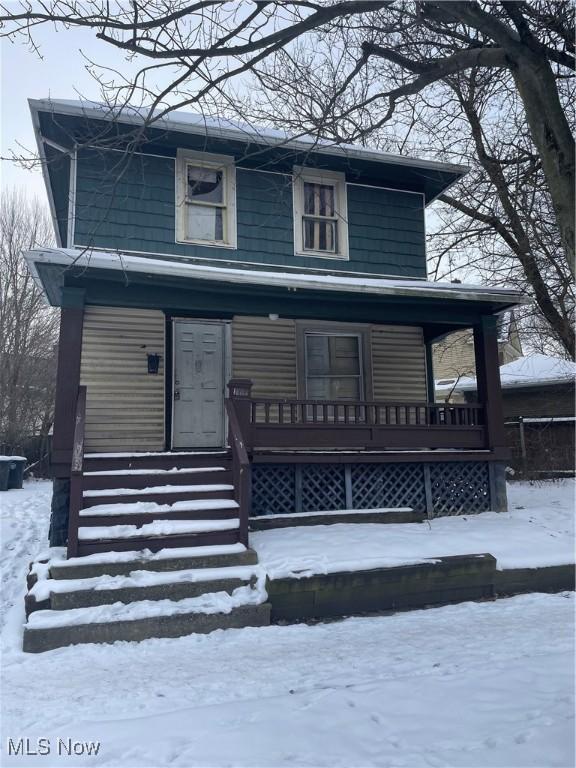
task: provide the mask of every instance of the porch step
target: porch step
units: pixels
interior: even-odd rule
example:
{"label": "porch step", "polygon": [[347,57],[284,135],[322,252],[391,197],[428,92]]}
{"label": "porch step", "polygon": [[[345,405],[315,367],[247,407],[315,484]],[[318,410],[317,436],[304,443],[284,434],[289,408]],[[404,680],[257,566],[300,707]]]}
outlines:
{"label": "porch step", "polygon": [[189,569],[216,568],[226,566],[242,566],[255,565],[258,561],[256,552],[239,543],[228,545],[163,549],[153,553],[149,550],[130,550],[123,552],[108,552],[63,560],[52,560],[46,563],[40,563],[32,565],[29,587],[33,586],[39,572],[49,579],[65,580],[95,577],[105,575],[113,576],[126,575],[135,570],[146,570],[154,572],[179,571]]}
{"label": "porch step", "polygon": [[149,469],[196,468],[222,466],[226,469],[230,469],[231,461],[230,452],[226,450],[218,450],[214,451],[168,452],[126,453],[89,453],[84,455],[84,472],[99,471],[141,469]]}
{"label": "porch step", "polygon": [[[30,623],[24,627],[23,652],[36,653],[61,647],[86,643],[113,643],[119,641],[140,641],[153,638],[173,638],[193,634],[205,634],[220,629],[269,626],[271,607],[269,603],[239,605],[226,612],[202,611],[191,605],[192,601],[202,601],[203,598],[191,598],[174,604],[174,612],[162,613],[153,613],[141,618],[132,618],[128,611],[131,606],[124,606],[127,619],[121,611],[117,610],[107,618],[100,607],[100,621],[92,623],[79,623],[86,620],[80,617],[69,617],[79,622],[62,625],[37,622],[42,614],[57,613],[50,611],[42,611],[32,614]],[[67,614],[72,612],[67,611],[58,613]]]}
{"label": "porch step", "polygon": [[[154,637],[173,637],[234,627],[267,625],[270,621],[270,607],[266,600],[266,574],[258,567],[256,555],[239,544],[226,547],[202,547],[191,554],[189,549],[155,555],[147,551],[128,552],[123,556],[109,551],[103,555],[64,561],[32,564],[31,573],[36,579],[26,598],[28,620],[24,630],[24,652],[38,652],[72,644],[143,640]],[[112,567],[125,569],[123,573],[107,574]],[[191,563],[198,567],[172,569],[178,565]],[[206,567],[219,557],[220,567]]]}
{"label": "porch step", "polygon": [[232,471],[222,466],[214,466],[212,467],[174,467],[170,469],[124,469],[87,471],[83,473],[83,486],[85,490],[120,489],[126,487],[133,489],[141,489],[156,486],[160,481],[172,485],[191,485],[228,484],[232,482]]}
{"label": "porch step", "polygon": [[171,502],[182,501],[221,499],[225,500],[233,498],[234,488],[232,484],[224,483],[212,483],[210,484],[176,485],[155,485],[142,488],[135,488],[129,487],[83,490],[83,504],[85,508],[106,503],[127,503],[141,501],[164,503],[169,499]]}
{"label": "porch step", "polygon": [[80,541],[95,540],[137,539],[144,538],[188,534],[198,534],[239,529],[239,522],[237,518],[217,520],[204,519],[196,520],[170,520],[154,519],[141,527],[131,523],[123,525],[80,526],[78,530],[78,537]]}
{"label": "porch step", "polygon": [[159,519],[164,520],[209,520],[238,518],[238,503],[230,499],[203,499],[161,504],[155,502],[145,501],[126,503],[106,503],[85,508],[79,511],[79,522],[82,527],[100,526],[135,525],[139,527]]}
{"label": "porch step", "polygon": [[105,575],[80,579],[42,579],[31,588],[26,599],[27,615],[39,609],[63,610],[113,604],[118,602],[126,604],[142,600],[179,600],[214,592],[225,592],[231,595],[236,588],[255,583],[257,571],[253,566],[232,567],[226,566],[218,568],[190,569],[177,571],[157,572],[146,570],[135,570],[126,575],[111,576]]}
{"label": "porch step", "polygon": [[142,537],[136,541],[133,539],[93,540],[88,539],[78,542],[78,557],[99,553],[132,551],[136,544],[154,553],[167,548],[183,548],[228,545],[238,544],[239,538],[238,530],[231,530],[227,531],[211,532],[192,534],[176,534],[161,536]]}

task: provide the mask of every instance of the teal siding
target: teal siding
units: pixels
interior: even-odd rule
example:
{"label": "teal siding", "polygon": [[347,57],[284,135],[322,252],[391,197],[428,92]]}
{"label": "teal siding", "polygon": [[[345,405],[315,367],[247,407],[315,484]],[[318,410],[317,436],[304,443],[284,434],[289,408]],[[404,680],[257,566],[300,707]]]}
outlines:
{"label": "teal siding", "polygon": [[134,154],[127,161],[122,153],[83,150],[79,153],[76,196],[75,245],[207,259],[220,259],[230,262],[248,262],[283,266],[425,277],[424,216],[422,195],[354,185],[348,185],[349,241],[350,261],[296,256],[293,251],[292,191],[289,175],[237,168],[237,217],[238,249],[233,249],[175,243],[175,162],[173,158]]}

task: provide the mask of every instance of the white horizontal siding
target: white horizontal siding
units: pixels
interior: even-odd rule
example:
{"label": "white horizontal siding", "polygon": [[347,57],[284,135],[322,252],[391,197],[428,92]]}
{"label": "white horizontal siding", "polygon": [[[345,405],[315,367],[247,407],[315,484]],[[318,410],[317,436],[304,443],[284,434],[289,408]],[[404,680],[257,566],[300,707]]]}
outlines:
{"label": "white horizontal siding", "polygon": [[[120,451],[147,451],[164,450],[164,390],[165,322],[163,312],[152,310],[98,307],[86,307],[84,319],[81,370],[81,384],[87,385],[87,406],[85,447],[87,452]],[[159,375],[147,374],[147,354],[161,354]]]}
{"label": "white horizontal siding", "polygon": [[[297,358],[295,321],[290,319],[271,320],[266,317],[235,317],[232,324],[232,369],[234,377],[252,379],[254,396],[286,398],[297,398]],[[371,333],[373,389],[374,399],[392,401],[423,401],[427,400],[425,347],[421,327],[384,325],[383,326],[354,325],[359,329],[364,329]],[[322,322],[322,328],[329,328],[332,323]],[[334,323],[335,333],[341,325]]]}
{"label": "white horizontal siding", "polygon": [[232,323],[232,370],[234,378],[250,378],[253,382],[253,394],[258,397],[296,398],[297,393],[296,375],[297,371],[295,321],[288,319],[271,320],[266,317],[235,316]]}
{"label": "white horizontal siding", "polygon": [[417,401],[427,401],[425,347],[421,328],[413,326],[387,326],[373,326],[371,334],[372,342],[373,392],[375,400],[392,402]]}

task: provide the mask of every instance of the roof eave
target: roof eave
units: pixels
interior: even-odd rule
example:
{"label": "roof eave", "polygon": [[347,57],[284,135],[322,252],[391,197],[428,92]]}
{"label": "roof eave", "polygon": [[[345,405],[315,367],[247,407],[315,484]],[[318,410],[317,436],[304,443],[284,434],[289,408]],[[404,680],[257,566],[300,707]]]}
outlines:
{"label": "roof eave", "polygon": [[[36,267],[37,262],[62,266],[79,266],[92,269],[115,270],[205,280],[218,280],[224,282],[286,287],[286,274],[263,270],[245,270],[234,268],[207,267],[165,260],[138,257],[128,254],[108,253],[95,251],[85,252],[68,249],[41,249],[25,252],[25,258],[34,276],[42,283]],[[394,279],[377,280],[380,285],[359,282],[346,284],[337,278],[317,280],[310,276],[290,275],[293,287],[304,290],[317,290],[332,291],[349,294],[392,296],[411,298],[445,299],[483,302],[487,304],[502,305],[492,311],[498,313],[518,304],[526,303],[527,299],[516,293],[492,293],[487,290],[443,289],[417,285],[417,280],[411,287],[394,285]]]}
{"label": "roof eave", "polygon": [[[366,160],[386,164],[398,165],[456,174],[458,178],[450,186],[471,170],[469,166],[432,160],[420,159],[386,153],[336,144],[329,146],[324,146],[298,139],[266,137],[257,133],[249,134],[239,128],[235,129],[222,126],[197,125],[174,119],[168,120],[160,118],[152,126],[178,132],[205,135],[231,140],[250,141],[265,145],[309,152]],[[111,119],[96,107],[66,104],[50,99],[29,99],[30,109],[71,116],[80,116],[103,120]],[[134,125],[142,124],[142,117],[129,113],[122,113],[118,121]]]}

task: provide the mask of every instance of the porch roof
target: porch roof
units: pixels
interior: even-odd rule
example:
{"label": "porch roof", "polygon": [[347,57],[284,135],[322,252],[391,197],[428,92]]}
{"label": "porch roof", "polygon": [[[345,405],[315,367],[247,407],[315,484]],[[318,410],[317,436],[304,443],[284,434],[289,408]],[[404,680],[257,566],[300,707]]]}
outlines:
{"label": "porch roof", "polygon": [[158,309],[170,316],[188,316],[218,319],[230,319],[237,315],[270,316],[274,315],[296,319],[358,323],[422,326],[426,341],[434,341],[455,330],[473,327],[484,316],[497,314],[526,300],[519,292],[506,289],[469,285],[389,278],[381,279],[310,274],[273,270],[255,270],[207,266],[178,259],[159,259],[130,254],[72,249],[44,249],[26,252],[25,256],[35,280],[52,306],[75,306],[88,305]]}

